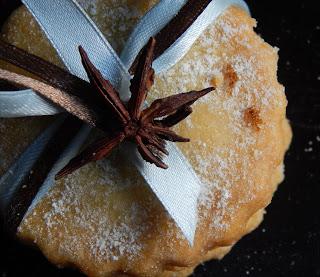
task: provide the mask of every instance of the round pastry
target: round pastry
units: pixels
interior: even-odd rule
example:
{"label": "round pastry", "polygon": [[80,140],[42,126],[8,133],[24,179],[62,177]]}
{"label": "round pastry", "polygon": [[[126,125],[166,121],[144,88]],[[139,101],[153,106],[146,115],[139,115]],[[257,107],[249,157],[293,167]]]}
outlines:
{"label": "round pastry", "polygon": [[[193,114],[185,121],[175,127],[178,133],[191,139],[189,144],[177,144],[202,181],[201,193],[198,205],[199,218],[194,245],[189,244],[137,171],[120,151],[116,150],[107,158],[98,162],[89,164],[56,183],[52,189],[25,217],[19,226],[17,236],[22,240],[38,246],[51,262],[59,266],[75,266],[89,276],[188,276],[198,264],[210,259],[221,259],[241,237],[255,229],[263,219],[264,209],[269,204],[278,184],[283,180],[283,159],[291,138],[291,131],[285,114],[287,103],[283,87],[277,82],[277,49],[270,46],[253,31],[256,22],[244,11],[234,6],[229,8],[207,28],[184,58],[168,71],[156,75],[155,84],[147,97],[150,101],[182,91],[198,90],[212,86],[217,89],[195,104]],[[157,1],[153,0],[78,0],[118,52],[122,49],[128,36],[138,21]],[[2,30],[2,38],[9,42],[62,67],[62,64],[35,21],[25,8],[21,7],[13,13]],[[0,119],[0,174],[4,173],[29,143],[51,122],[52,118]],[[1,68],[8,68],[8,64],[1,64]]]}

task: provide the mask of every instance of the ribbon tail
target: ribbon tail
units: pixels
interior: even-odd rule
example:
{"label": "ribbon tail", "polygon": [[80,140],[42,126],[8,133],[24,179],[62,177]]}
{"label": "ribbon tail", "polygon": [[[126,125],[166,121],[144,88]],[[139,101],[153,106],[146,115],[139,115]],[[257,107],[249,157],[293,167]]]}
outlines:
{"label": "ribbon tail", "polygon": [[[80,56],[77,49],[80,44],[88,53],[89,57],[106,78],[112,83],[114,87],[119,87],[122,80],[121,99],[126,99],[130,94],[128,88],[128,81],[130,78],[126,67],[117,55],[108,42],[94,24],[77,3],[73,0],[21,0],[33,15],[67,67],[72,73],[85,80],[88,79],[86,74],[82,66]],[[189,242],[192,246],[197,223],[197,201],[200,191],[200,183],[192,168],[179,150],[175,146],[169,145],[170,156],[166,157],[165,161],[169,166],[169,170],[161,170],[152,165],[147,163],[137,154],[135,148],[129,150],[127,154],[132,155],[133,163],[138,169],[147,182]],[[165,0],[158,3],[163,2],[170,6],[170,11],[172,18],[186,0]],[[136,47],[137,40],[134,40],[129,48],[133,47],[137,50],[136,53],[132,52],[129,58],[133,60],[141,48]],[[143,37],[147,40],[159,30],[153,28],[151,34],[148,32],[143,32]],[[166,20],[161,26],[166,25],[168,9],[162,9],[163,13],[158,16]],[[171,12],[171,5],[177,2],[181,3],[175,12]],[[61,32],[61,22],[63,22],[63,32]],[[50,9],[48,9],[48,3],[50,3]],[[36,197],[34,204],[38,201]],[[31,205],[30,210],[35,205]],[[149,23],[146,20],[144,24]]]}
{"label": "ribbon tail", "polygon": [[167,149],[170,154],[162,159],[170,167],[165,170],[161,170],[153,165],[144,161],[134,145],[130,144],[125,144],[122,150],[125,155],[130,157],[130,159],[137,168],[170,216],[180,229],[191,246],[193,245],[198,219],[197,201],[200,194],[201,184],[192,167],[177,147],[171,143],[167,143]]}
{"label": "ribbon tail", "polygon": [[47,100],[40,96],[31,89],[26,90],[10,91],[0,91],[0,118],[15,118],[20,117],[35,116],[52,115],[57,114],[62,112],[62,109],[48,102]]}

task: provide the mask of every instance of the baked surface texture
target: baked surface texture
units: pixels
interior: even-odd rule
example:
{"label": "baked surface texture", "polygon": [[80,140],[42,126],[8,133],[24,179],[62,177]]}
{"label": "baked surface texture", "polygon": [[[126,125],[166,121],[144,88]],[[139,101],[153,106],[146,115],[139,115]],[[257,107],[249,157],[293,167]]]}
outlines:
{"label": "baked surface texture", "polygon": [[[170,70],[157,76],[154,86],[149,94],[149,102],[157,98],[185,91],[202,89],[214,85],[216,90],[194,105],[194,113],[187,120],[176,127],[178,133],[191,139],[190,143],[178,145],[192,165],[202,182],[202,190],[199,202],[199,221],[194,245],[192,249],[139,174],[118,149],[107,159],[86,166],[56,184],[53,188],[24,219],[19,228],[18,235],[21,240],[36,244],[50,261],[60,266],[75,266],[90,277],[125,276],[165,277],[188,276],[198,264],[206,260],[222,258],[240,238],[257,227],[263,218],[264,208],[270,203],[277,186],[283,180],[283,158],[291,138],[291,131],[285,114],[287,102],[283,86],[277,82],[277,50],[266,43],[253,31],[256,21],[235,6],[225,12],[204,32],[184,58]],[[81,4],[118,51],[123,47],[125,41],[135,24],[156,1],[146,0],[80,0]],[[6,171],[10,165],[45,126],[51,122],[51,118],[27,118],[29,119],[0,120],[0,149],[1,155],[0,174]],[[10,18],[2,31],[2,38],[56,64],[62,66],[54,51],[44,37],[35,22],[25,8],[20,8]]]}

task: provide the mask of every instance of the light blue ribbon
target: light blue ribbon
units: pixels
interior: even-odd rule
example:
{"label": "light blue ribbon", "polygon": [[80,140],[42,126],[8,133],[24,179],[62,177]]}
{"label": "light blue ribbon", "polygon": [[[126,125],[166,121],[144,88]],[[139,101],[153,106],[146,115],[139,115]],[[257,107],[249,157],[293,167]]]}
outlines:
{"label": "light blue ribbon", "polygon": [[0,91],[0,118],[13,118],[29,116],[36,116],[51,115],[59,113],[63,110],[55,106],[29,88],[28,90],[12,91]]}
{"label": "light blue ribbon", "polygon": [[[140,50],[146,43],[150,37],[154,35],[171,20],[186,2],[186,0],[162,0],[140,21],[125,47],[120,59],[107,41],[91,20],[74,0],[23,0],[23,2],[35,18],[49,39],[66,66],[72,73],[85,80],[88,79],[82,65],[77,46],[82,45],[93,62],[106,78],[116,87],[121,86],[121,95],[122,99],[128,99],[129,95],[128,85],[129,77],[127,70]],[[192,167],[175,145],[169,143],[168,148],[170,155],[163,160],[169,165],[169,170],[163,170],[147,163],[138,155],[134,145],[126,144],[124,148],[146,181],[192,246],[197,223],[197,201],[200,191],[200,183]],[[210,23],[214,20],[228,7],[233,4],[239,5],[247,10],[246,4],[241,0],[216,0],[211,3],[188,30],[161,56],[153,63],[157,73],[166,70],[178,62],[188,51],[196,40]],[[46,106],[42,98],[37,98],[31,90],[20,92],[0,92],[0,117],[27,116],[35,113],[39,107],[38,115],[59,112],[55,107]],[[74,141],[51,171],[46,181],[30,207],[29,212],[54,184],[53,177],[56,173],[77,150],[90,131],[85,127],[76,137]],[[11,112],[4,108],[22,103],[23,96],[26,98],[25,105],[17,110]],[[17,102],[9,100],[10,94]],[[31,99],[35,100],[36,106],[31,103]],[[30,166],[29,162],[25,162],[26,168]],[[0,181],[0,187],[4,186]]]}
{"label": "light blue ribbon", "polygon": [[109,43],[100,31],[76,1],[68,0],[22,0],[23,4],[27,7],[37,21],[64,63],[70,72],[78,77],[88,81],[87,75],[82,64],[78,49],[80,44],[87,52],[90,59],[106,78],[117,88],[124,77],[130,79],[127,69]]}

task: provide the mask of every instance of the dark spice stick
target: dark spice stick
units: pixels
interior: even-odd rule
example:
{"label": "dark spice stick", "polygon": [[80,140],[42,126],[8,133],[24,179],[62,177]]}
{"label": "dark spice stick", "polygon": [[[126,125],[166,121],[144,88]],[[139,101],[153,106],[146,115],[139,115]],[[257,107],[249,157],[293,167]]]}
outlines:
{"label": "dark spice stick", "polygon": [[[73,99],[86,106],[86,109],[97,115],[94,125],[102,130],[112,132],[114,129],[114,117],[112,113],[103,106],[103,100],[101,95],[87,82],[58,67],[53,64],[12,45],[5,42],[0,39],[0,60],[3,60],[23,69],[37,76],[41,81],[54,88],[60,90],[62,97],[47,98],[67,110],[73,109],[78,110],[77,114],[73,113],[75,115],[80,114],[85,115],[86,112],[81,110],[80,106],[74,105],[68,106],[68,101],[64,101],[67,99]],[[12,86],[17,86],[18,84],[11,82]],[[42,91],[41,95],[45,95],[45,91]],[[25,83],[24,88],[29,87]],[[88,123],[93,120],[88,119]],[[3,84],[5,80],[2,77]],[[10,83],[8,79],[6,83]]]}
{"label": "dark spice stick", "polygon": [[89,97],[84,94],[85,91],[90,91],[91,87],[90,84],[55,65],[25,51],[19,48],[7,43],[0,39],[0,59],[12,64],[25,70],[35,75],[48,84],[52,86],[78,96]]}
{"label": "dark spice stick", "polygon": [[88,106],[87,103],[78,97],[72,95],[48,85],[40,81],[18,74],[8,71],[0,69],[0,81],[3,80],[7,81],[16,86],[27,87],[31,89],[49,100],[53,103],[63,108],[71,114],[77,117],[81,120],[95,127],[103,126],[104,123],[92,107]]}

